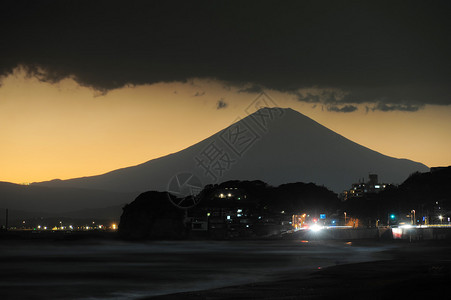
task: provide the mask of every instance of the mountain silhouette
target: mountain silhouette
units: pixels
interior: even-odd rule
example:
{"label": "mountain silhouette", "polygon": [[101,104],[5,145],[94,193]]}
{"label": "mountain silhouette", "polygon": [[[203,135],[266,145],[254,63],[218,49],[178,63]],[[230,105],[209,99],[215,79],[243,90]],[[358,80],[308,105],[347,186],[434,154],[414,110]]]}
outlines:
{"label": "mountain silhouette", "polygon": [[[425,172],[429,170],[428,166],[409,160],[390,157],[367,148],[349,140],[296,111],[286,108],[262,108],[221,131],[196,144],[181,151],[134,166],[116,170],[102,175],[64,180],[56,180],[31,184],[34,186],[97,190],[126,193],[139,193],[150,190],[161,191],[170,190],[175,178],[192,175],[203,184],[218,183],[229,180],[261,180],[273,186],[291,182],[312,182],[326,187],[336,192],[341,192],[359,179],[371,173],[378,174],[382,182],[399,184],[414,172]],[[183,182],[175,181],[180,184],[179,190],[183,190]]]}
{"label": "mountain silhouette", "polygon": [[[75,215],[80,216],[89,214],[85,211],[75,214],[80,210],[88,208],[92,208],[109,207],[115,205],[122,205],[131,201],[136,197],[136,193],[127,193],[77,188],[35,186],[31,185],[27,186],[4,182],[0,182],[0,210],[7,208],[11,210],[11,220],[19,215],[25,217],[29,216],[25,212],[34,212],[34,215],[45,216],[50,216],[49,214],[57,213],[61,216],[65,216],[70,217]],[[91,214],[97,216],[102,215],[101,211]],[[20,211],[16,214],[12,212],[13,210]],[[3,217],[3,211],[0,219],[0,221]]]}

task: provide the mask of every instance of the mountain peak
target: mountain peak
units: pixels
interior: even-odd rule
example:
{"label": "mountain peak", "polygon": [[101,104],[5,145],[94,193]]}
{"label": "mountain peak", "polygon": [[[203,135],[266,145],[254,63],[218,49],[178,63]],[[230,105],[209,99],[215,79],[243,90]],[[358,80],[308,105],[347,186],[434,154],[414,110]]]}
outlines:
{"label": "mountain peak", "polygon": [[301,113],[290,108],[272,107],[262,107],[245,118],[198,143],[181,151],[132,167],[117,170],[101,175],[62,181],[41,183],[47,186],[65,186],[123,192],[142,192],[150,190],[164,191],[168,189],[169,183],[174,176],[187,173],[197,177],[203,185],[211,183],[218,183],[230,180],[261,180],[271,185],[295,182],[313,182],[338,192],[348,188],[353,182],[373,171],[385,182],[398,184],[405,180],[407,176],[416,171],[424,172],[429,170],[425,165],[407,160],[389,157],[353,142],[325,127]]}

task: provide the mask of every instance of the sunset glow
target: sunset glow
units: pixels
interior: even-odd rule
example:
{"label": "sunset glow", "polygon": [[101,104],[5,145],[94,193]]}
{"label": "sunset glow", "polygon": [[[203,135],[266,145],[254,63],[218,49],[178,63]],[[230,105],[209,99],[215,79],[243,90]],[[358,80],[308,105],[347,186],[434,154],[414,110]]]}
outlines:
{"label": "sunset glow", "polygon": [[[245,110],[258,94],[238,92],[241,87],[229,86],[219,81],[194,79],[186,83],[179,82],[132,86],[113,90],[105,94],[100,94],[93,89],[81,86],[71,79],[66,79],[54,84],[39,81],[36,77],[27,77],[19,67],[13,74],[3,78],[0,90],[0,134],[2,141],[0,152],[1,180],[17,183],[22,183],[49,180],[57,178],[63,179],[100,174],[119,168],[134,165],[178,151],[204,139],[229,125],[238,118],[246,115]],[[365,104],[359,105],[359,110],[350,114],[331,112],[321,105],[314,105],[297,101],[292,94],[267,90],[280,107],[291,107],[336,132],[364,146],[390,156],[410,159],[431,166],[450,165],[451,127],[448,117],[451,113],[451,107],[428,105],[416,112],[395,112],[366,111]],[[217,104],[220,99],[227,103],[226,107],[217,110]]]}

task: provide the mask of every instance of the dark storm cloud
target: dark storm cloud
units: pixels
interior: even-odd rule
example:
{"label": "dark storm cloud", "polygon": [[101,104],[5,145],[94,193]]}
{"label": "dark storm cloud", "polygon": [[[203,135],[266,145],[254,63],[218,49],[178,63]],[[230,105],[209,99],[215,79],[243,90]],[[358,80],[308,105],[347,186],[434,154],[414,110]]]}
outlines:
{"label": "dark storm cloud", "polygon": [[216,108],[219,110],[219,109],[223,109],[227,107],[228,105],[223,99],[219,99],[221,100],[218,100]]}
{"label": "dark storm cloud", "polygon": [[[350,89],[318,89],[320,88],[307,89],[307,91],[297,91],[293,93],[294,97],[299,101],[311,103],[320,103],[328,105],[362,104],[365,103],[375,103],[370,110],[390,111],[397,110],[414,112],[424,107],[425,104],[442,104],[447,105],[449,101],[445,86],[440,87],[436,85],[433,87],[420,87],[411,85],[403,86],[393,84],[392,86],[382,87],[378,86],[372,87],[357,87]],[[435,102],[430,99],[439,99],[443,97],[443,102]]]}
{"label": "dark storm cloud", "polygon": [[342,102],[342,98],[343,100],[345,96],[343,92],[343,91],[324,90],[318,89],[314,89],[314,91],[312,92],[296,92],[295,94],[298,101],[314,103],[319,103],[334,104]]}
{"label": "dark storm cloud", "polygon": [[316,94],[315,95],[310,93],[303,94],[301,93],[296,93],[297,100],[303,102],[311,102],[315,103],[318,102],[322,102],[321,99],[320,95]]}
{"label": "dark storm cloud", "polygon": [[252,86],[238,90],[238,93],[261,93],[265,90],[260,86],[256,85],[252,85]]}
{"label": "dark storm cloud", "polygon": [[405,104],[395,104],[391,105],[383,103],[379,103],[370,109],[374,110],[373,111],[377,110],[386,112],[389,111],[398,111],[413,112],[418,111],[421,107],[417,105]]}
{"label": "dark storm cloud", "polygon": [[302,94],[300,101],[338,105],[362,103],[380,103],[396,108],[398,104],[419,107],[425,104],[451,105],[450,22],[449,14],[451,1],[199,1],[151,1],[147,2],[127,1],[18,1],[2,2],[0,10],[0,75],[8,74],[19,65],[26,66],[30,73],[35,74],[43,81],[55,82],[70,75],[81,84],[103,92],[129,84],[134,85],[159,82],[182,81],[197,77],[219,79],[232,85],[270,88],[296,94],[299,89],[312,87],[327,90],[326,94]]}
{"label": "dark storm cloud", "polygon": [[346,105],[340,108],[340,107],[332,105],[332,106],[327,107],[327,110],[330,111],[335,112],[339,112],[348,113],[356,111],[358,108],[356,106],[350,105]]}

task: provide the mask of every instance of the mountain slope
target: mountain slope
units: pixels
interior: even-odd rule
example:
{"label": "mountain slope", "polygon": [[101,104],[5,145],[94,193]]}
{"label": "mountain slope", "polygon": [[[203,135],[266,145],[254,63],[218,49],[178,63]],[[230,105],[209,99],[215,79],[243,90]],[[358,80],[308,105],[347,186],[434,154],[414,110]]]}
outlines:
{"label": "mountain slope", "polygon": [[20,210],[24,216],[24,212],[39,212],[42,217],[49,213],[62,213],[79,210],[85,208],[91,208],[106,207],[114,205],[120,205],[132,201],[137,195],[136,193],[118,192],[95,190],[66,187],[25,186],[4,182],[0,182],[0,209],[7,208],[13,210]]}
{"label": "mountain slope", "polygon": [[406,179],[408,175],[416,171],[425,172],[429,170],[427,166],[408,160],[389,157],[357,144],[330,130],[307,117],[291,109],[264,108],[212,136],[184,150],[135,166],[117,170],[101,175],[61,181],[60,180],[32,184],[36,186],[80,188],[120,192],[143,192],[149,190],[167,190],[171,178],[180,173],[187,172],[196,175],[203,184],[235,179],[244,180],[252,180],[259,179],[273,185],[291,182],[313,182],[327,187],[337,192],[342,191],[359,178],[366,177],[369,172],[378,174],[382,181],[390,183],[399,183]]}

